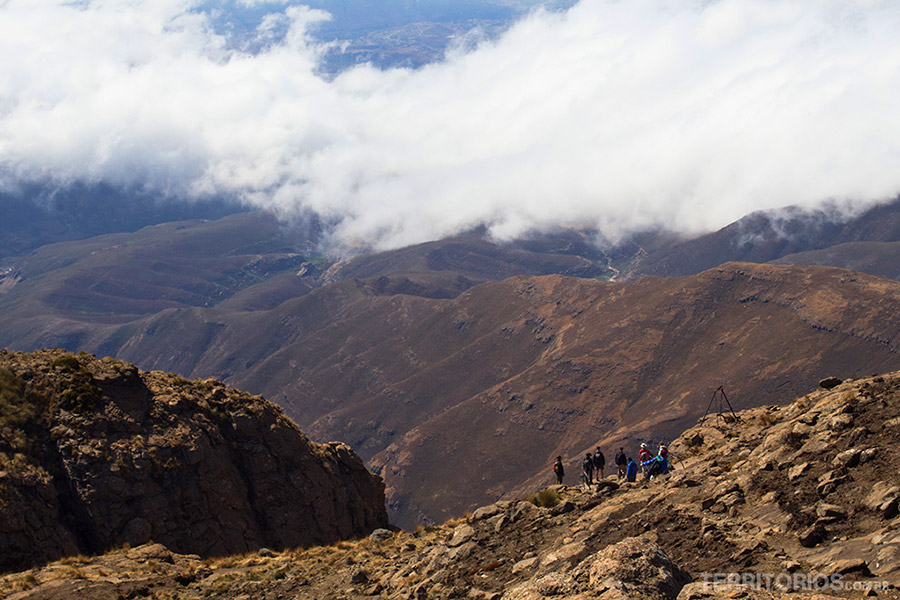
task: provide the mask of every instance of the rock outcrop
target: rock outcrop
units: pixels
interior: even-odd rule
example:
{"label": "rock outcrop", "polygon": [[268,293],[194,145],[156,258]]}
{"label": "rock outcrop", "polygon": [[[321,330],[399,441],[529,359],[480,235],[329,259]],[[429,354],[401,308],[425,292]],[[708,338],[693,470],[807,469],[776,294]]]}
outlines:
{"label": "rock outcrop", "polygon": [[387,525],[383,484],[345,443],[314,444],[275,406],[262,398],[233,390],[214,380],[192,381],[160,372],[145,373],[125,362],[53,350],[29,354],[0,352],[0,570],[19,568],[69,555],[100,552],[122,544],[139,545],[154,539],[173,551],[207,556],[245,552],[265,546],[278,549],[327,543],[368,534],[373,529]]}

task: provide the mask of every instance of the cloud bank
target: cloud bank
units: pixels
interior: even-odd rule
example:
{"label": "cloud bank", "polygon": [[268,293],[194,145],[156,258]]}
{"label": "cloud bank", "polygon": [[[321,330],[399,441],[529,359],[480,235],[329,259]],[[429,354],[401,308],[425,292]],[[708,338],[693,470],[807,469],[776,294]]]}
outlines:
{"label": "cloud bank", "polygon": [[[692,232],[720,227],[752,211],[794,204],[810,207],[826,199],[864,203],[888,199],[900,192],[900,44],[900,6],[892,0],[583,0],[565,13],[536,12],[513,25],[500,39],[460,45],[442,61],[416,70],[357,67],[328,80],[316,68],[326,49],[307,33],[328,14],[278,1],[256,33],[262,50],[252,54],[230,48],[195,2],[184,0],[7,0],[0,7],[0,187],[9,191],[26,182],[100,182],[182,198],[229,194],[288,215],[313,211],[334,225],[335,245],[388,248],[437,238],[483,224],[501,239],[556,225],[596,227],[609,237],[660,225]],[[272,40],[275,28],[288,33]]]}

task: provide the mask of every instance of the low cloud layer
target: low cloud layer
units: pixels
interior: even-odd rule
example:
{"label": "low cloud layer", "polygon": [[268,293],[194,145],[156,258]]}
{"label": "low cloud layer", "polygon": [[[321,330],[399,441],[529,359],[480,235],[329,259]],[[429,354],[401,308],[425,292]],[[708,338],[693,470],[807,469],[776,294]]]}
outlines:
{"label": "low cloud layer", "polygon": [[[892,0],[718,0],[583,0],[564,14],[537,12],[513,25],[498,41],[463,44],[440,62],[417,70],[356,68],[328,80],[316,70],[325,48],[312,42],[308,32],[326,13],[276,1],[258,32],[260,53],[241,53],[213,32],[209,18],[187,0],[0,0],[0,186],[8,192],[24,182],[103,182],[175,196],[237,195],[251,203],[291,214],[313,211],[333,223],[337,246],[394,247],[444,236],[485,223],[500,239],[555,225],[597,227],[609,237],[659,224],[692,232],[720,227],[754,210],[794,204],[812,206],[826,199],[867,203],[892,198],[900,191],[900,43],[900,6]],[[274,30],[289,33],[265,44]]]}

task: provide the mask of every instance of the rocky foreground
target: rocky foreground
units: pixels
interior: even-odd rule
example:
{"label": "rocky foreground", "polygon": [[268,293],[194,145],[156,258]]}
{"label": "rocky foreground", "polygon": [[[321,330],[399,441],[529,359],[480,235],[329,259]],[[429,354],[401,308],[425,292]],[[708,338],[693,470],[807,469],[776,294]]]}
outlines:
{"label": "rocky foreground", "polygon": [[127,548],[98,557],[76,557],[0,579],[0,592],[12,600],[79,597],[85,600],[122,598],[359,599],[377,597],[397,599],[458,598],[520,600],[655,599],[860,597],[896,598],[900,577],[900,482],[894,449],[900,430],[900,372],[889,375],[845,382],[832,390],[819,390],[781,407],[769,406],[741,412],[737,421],[712,418],[690,430],[672,444],[675,469],[667,479],[630,484],[608,479],[593,489],[563,486],[551,488],[534,501],[555,505],[542,508],[528,501],[500,502],[440,526],[396,533],[380,530],[357,541],[284,552],[262,551],[213,559],[173,553],[161,544]]}
{"label": "rocky foreground", "polygon": [[285,548],[321,544],[362,536],[387,524],[383,484],[345,443],[314,444],[275,406],[260,397],[231,389],[216,380],[192,381],[161,372],[140,372],[134,365],[108,358],[99,360],[88,354],[49,350],[31,354],[0,351],[0,570],[21,569],[65,556],[98,553],[123,544],[138,545],[154,540],[175,551],[209,556],[244,552],[262,547]]}

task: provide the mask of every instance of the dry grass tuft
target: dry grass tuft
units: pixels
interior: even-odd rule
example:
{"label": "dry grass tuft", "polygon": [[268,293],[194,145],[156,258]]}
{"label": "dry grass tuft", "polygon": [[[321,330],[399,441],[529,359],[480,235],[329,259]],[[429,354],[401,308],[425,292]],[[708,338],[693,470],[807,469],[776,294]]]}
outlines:
{"label": "dry grass tuft", "polygon": [[207,566],[215,569],[254,566],[259,558],[255,553],[245,553],[213,558],[207,558],[204,562]]}
{"label": "dry grass tuft", "polygon": [[11,589],[14,591],[27,591],[36,587],[41,583],[33,572],[29,572],[21,578],[14,581],[11,585]]}
{"label": "dry grass tuft", "polygon": [[771,413],[766,411],[759,414],[757,420],[760,425],[764,427],[768,427],[772,425],[778,421],[777,417]]}
{"label": "dry grass tuft", "polygon": [[549,508],[558,505],[561,499],[557,491],[551,488],[547,488],[528,497],[527,501],[539,507]]}
{"label": "dry grass tuft", "polygon": [[83,570],[78,568],[66,566],[58,569],[53,574],[52,580],[61,579],[87,579],[87,576]]}
{"label": "dry grass tuft", "polygon": [[809,408],[810,404],[810,399],[808,394],[797,398],[792,401],[792,404],[797,406],[804,410]]}

